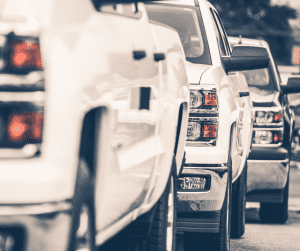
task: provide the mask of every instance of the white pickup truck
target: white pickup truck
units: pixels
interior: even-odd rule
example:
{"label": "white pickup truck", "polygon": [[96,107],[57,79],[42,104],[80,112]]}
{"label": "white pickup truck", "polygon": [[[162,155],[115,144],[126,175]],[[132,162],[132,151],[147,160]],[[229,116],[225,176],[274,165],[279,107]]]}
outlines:
{"label": "white pickup truck", "polygon": [[193,250],[197,247],[204,247],[208,250],[228,251],[230,247],[230,237],[240,238],[245,232],[245,209],[247,160],[251,144],[254,113],[246,78],[238,71],[249,69],[264,68],[268,66],[269,60],[267,50],[262,47],[236,45],[232,50],[229,46],[227,36],[217,11],[207,0],[179,0],[175,1],[159,1],[146,4],[149,19],[168,25],[177,30],[182,42],[187,62],[187,72],[190,85],[190,106],[186,148],[186,161],[181,175],[179,179],[180,187],[178,191],[178,208],[177,231],[184,232],[184,251]]}
{"label": "white pickup truck", "polygon": [[[0,236],[1,250],[56,251],[95,250],[95,246],[108,245],[110,239],[120,233],[132,238],[121,238],[113,243],[114,247],[129,245],[136,246],[140,239],[151,250],[175,250],[176,204],[176,180],[183,164],[189,105],[189,87],[186,73],[184,52],[177,32],[160,24],[150,23],[143,3],[122,3],[97,0],[50,0],[41,2],[36,0],[7,0],[1,8],[0,29],[1,58],[0,63],[0,125]],[[147,233],[139,238],[134,236]]]}

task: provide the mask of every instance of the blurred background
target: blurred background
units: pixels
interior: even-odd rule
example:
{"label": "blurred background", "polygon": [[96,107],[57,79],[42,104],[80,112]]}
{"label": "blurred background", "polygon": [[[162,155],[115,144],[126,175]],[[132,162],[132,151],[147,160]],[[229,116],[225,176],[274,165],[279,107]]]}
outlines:
{"label": "blurred background", "polygon": [[[278,66],[283,84],[286,84],[289,75],[300,75],[300,1],[298,0],[233,0],[229,1],[219,0],[209,0],[218,11],[225,27],[228,36],[241,36],[245,38],[263,39],[268,42],[273,56]],[[300,133],[300,105],[300,94],[293,94],[289,96],[290,105],[294,107],[294,111],[296,116],[295,133]],[[300,160],[300,145],[298,141],[293,146],[294,159]],[[293,54],[298,50],[297,55]],[[295,63],[295,58],[297,59]]]}
{"label": "blurred background", "polygon": [[[228,36],[240,36],[249,38],[264,39],[269,43],[273,56],[278,65],[291,66],[293,65],[292,55],[295,47],[300,47],[300,1],[296,0],[254,0],[250,1],[246,0],[233,0],[229,1],[219,0],[209,0],[215,6],[219,13],[225,27]],[[295,67],[299,72],[299,67]]]}

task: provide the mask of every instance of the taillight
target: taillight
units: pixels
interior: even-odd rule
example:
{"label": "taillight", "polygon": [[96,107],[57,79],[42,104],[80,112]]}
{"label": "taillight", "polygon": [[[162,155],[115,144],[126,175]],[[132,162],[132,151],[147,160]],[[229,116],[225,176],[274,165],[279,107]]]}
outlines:
{"label": "taillight", "polygon": [[217,124],[211,124],[208,122],[197,121],[193,121],[190,119],[188,123],[187,137],[187,141],[205,141],[209,140],[216,139],[217,135]]}
{"label": "taillight", "polygon": [[10,43],[10,67],[19,69],[28,70],[41,70],[42,68],[42,63],[40,49],[39,43],[31,40],[24,40],[26,41],[19,40],[15,40]]}
{"label": "taillight", "polygon": [[203,143],[203,146],[215,146],[218,135],[218,118],[219,114],[218,109],[218,99],[216,86],[213,84],[203,84],[197,89],[190,89],[190,101],[189,118],[187,134],[187,146],[193,146],[198,145]]}
{"label": "taillight", "polygon": [[253,143],[256,144],[264,145],[265,144],[277,144],[282,142],[283,140],[283,131],[281,130],[254,130]]}
{"label": "taillight", "polygon": [[282,122],[282,117],[283,119],[282,112],[264,111],[256,111],[256,116],[255,123],[257,124],[261,124],[261,125],[270,123],[274,123],[278,124],[278,123]]}
{"label": "taillight", "polygon": [[218,105],[217,95],[215,90],[201,90],[203,89],[197,90],[192,90],[194,89],[190,90],[190,109],[207,109],[216,108]]}
{"label": "taillight", "polygon": [[7,35],[1,37],[0,42],[1,61],[0,68],[0,73],[17,74],[27,74],[33,71],[40,71],[43,67],[40,49],[39,38],[30,36],[17,36],[12,32]]}
{"label": "taillight", "polygon": [[41,142],[42,136],[43,114],[44,113],[30,112],[14,112],[9,116],[8,120],[7,129],[7,133],[8,139],[12,142],[17,142],[22,143],[20,142],[29,143],[37,143]]}

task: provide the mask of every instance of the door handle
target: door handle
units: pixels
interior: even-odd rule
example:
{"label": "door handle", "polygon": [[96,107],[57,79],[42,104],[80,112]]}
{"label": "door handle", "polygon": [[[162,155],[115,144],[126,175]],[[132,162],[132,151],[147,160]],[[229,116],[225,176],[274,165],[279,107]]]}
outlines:
{"label": "door handle", "polygon": [[138,60],[142,59],[146,57],[146,52],[142,50],[136,50],[138,51],[133,51],[133,56],[134,60]]}
{"label": "door handle", "polygon": [[150,105],[151,91],[151,87],[137,86],[135,86],[131,88],[131,96],[130,107],[131,109],[144,110],[150,110]]}
{"label": "door handle", "polygon": [[158,62],[165,59],[165,54],[163,53],[154,53],[154,61]]}
{"label": "door handle", "polygon": [[241,97],[245,97],[250,95],[249,91],[245,92],[239,92],[239,96]]}

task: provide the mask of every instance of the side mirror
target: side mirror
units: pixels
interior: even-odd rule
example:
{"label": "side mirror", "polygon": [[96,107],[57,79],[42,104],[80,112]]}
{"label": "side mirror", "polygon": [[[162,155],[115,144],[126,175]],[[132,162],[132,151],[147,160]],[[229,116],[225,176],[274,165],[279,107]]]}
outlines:
{"label": "side mirror", "polygon": [[226,72],[231,71],[253,70],[256,69],[266,68],[270,65],[269,64],[270,61],[268,52],[266,48],[261,46],[236,45],[235,45],[232,50],[231,56],[223,56],[222,59],[223,64],[225,68]]}
{"label": "side mirror", "polygon": [[289,77],[287,83],[287,85],[281,85],[281,89],[283,92],[285,94],[300,93],[300,76],[292,76],[294,77]]}

